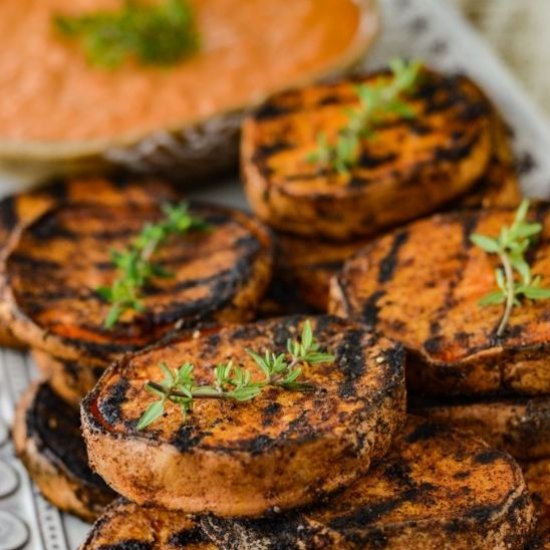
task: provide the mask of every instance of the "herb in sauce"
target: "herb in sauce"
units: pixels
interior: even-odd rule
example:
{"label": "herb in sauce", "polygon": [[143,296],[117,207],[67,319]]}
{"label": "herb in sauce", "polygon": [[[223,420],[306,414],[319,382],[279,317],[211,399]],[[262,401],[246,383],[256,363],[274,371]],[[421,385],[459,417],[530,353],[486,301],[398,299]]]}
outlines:
{"label": "herb in sauce", "polygon": [[59,15],[54,18],[54,25],[62,35],[79,41],[89,61],[94,65],[113,68],[118,66],[129,57],[133,56],[143,65],[171,65],[196,52],[199,46],[199,38],[192,9],[186,0],[166,0],[157,4],[147,3],[142,0],[125,0],[123,7],[118,12],[100,11],[79,16],[69,16]]}
{"label": "herb in sauce", "polygon": [[495,279],[498,289],[484,296],[478,303],[482,306],[499,305],[504,303],[504,311],[496,331],[497,336],[502,336],[507,325],[514,306],[519,306],[521,297],[532,300],[550,299],[550,289],[541,288],[541,276],[532,276],[530,267],[525,258],[525,254],[543,228],[540,223],[526,221],[526,217],[529,207],[529,201],[524,199],[518,209],[513,222],[510,226],[502,227],[498,237],[484,235],[473,233],[470,238],[473,243],[488,253],[497,255],[502,266],[495,270]]}
{"label": "herb in sauce", "polygon": [[159,398],[149,406],[138,421],[137,429],[142,430],[157,420],[163,415],[166,401],[170,401],[180,406],[184,422],[196,399],[230,400],[243,402],[255,399],[267,386],[276,386],[289,391],[311,392],[315,390],[314,386],[298,380],[302,373],[301,365],[333,362],[336,357],[321,350],[315,339],[308,319],[304,324],[299,341],[289,339],[287,343],[287,353],[278,354],[267,350],[262,355],[250,350],[246,351],[261,370],[265,378],[258,381],[252,381],[250,371],[241,366],[234,365],[232,361],[216,366],[214,372],[215,377],[214,384],[197,384],[194,377],[194,366],[187,362],[174,372],[164,363],[159,366],[164,375],[163,381],[158,383],[149,381],[145,385],[146,390]]}
{"label": "herb in sauce", "polygon": [[168,277],[172,275],[151,260],[154,254],[170,235],[177,234],[181,235],[193,230],[205,230],[209,227],[202,219],[190,214],[186,202],[175,206],[169,204],[162,207],[166,218],[155,224],[146,224],[127,250],[121,251],[115,250],[111,252],[112,263],[118,268],[119,276],[110,287],[101,287],[95,290],[101,297],[111,303],[111,308],[104,322],[106,328],[111,329],[117,324],[120,318],[125,312],[130,310],[142,312],[146,310],[141,298],[142,289],[155,277]]}
{"label": "herb in sauce", "polygon": [[387,119],[388,115],[406,118],[412,118],[416,115],[409,105],[403,101],[403,97],[412,91],[416,85],[422,64],[418,61],[406,62],[400,59],[395,59],[390,64],[392,75],[389,79],[381,78],[376,83],[367,85],[363,84],[356,87],[356,91],[359,101],[359,108],[347,110],[348,122],[344,128],[340,129],[334,143],[330,143],[324,131],[317,135],[317,149],[307,155],[306,160],[310,163],[315,164],[324,169],[332,169],[341,174],[348,174],[350,169],[356,165],[360,157],[361,140],[373,137],[377,125]]}

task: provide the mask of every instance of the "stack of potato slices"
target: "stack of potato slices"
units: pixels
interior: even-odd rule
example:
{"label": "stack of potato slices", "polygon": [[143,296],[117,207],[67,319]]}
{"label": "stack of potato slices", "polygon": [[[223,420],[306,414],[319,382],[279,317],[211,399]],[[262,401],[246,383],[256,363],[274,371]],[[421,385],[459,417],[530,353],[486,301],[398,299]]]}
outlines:
{"label": "stack of potato slices", "polygon": [[[161,219],[163,204],[178,204],[183,198],[178,189],[159,181],[138,181],[75,180],[57,183],[37,191],[6,199],[2,210],[7,243],[4,249],[4,284],[2,288],[2,317],[6,335],[30,347],[47,382],[29,391],[19,408],[15,431],[16,449],[44,494],[60,507],[88,519],[95,517],[100,507],[113,496],[104,485],[89,487],[91,476],[82,439],[74,436],[80,431],[78,408],[81,399],[93,388],[99,377],[112,361],[130,351],[140,349],[183,327],[193,327],[202,322],[244,321],[250,318],[271,277],[272,247],[269,232],[258,222],[239,211],[203,204],[189,204],[189,211],[209,225],[205,231],[191,231],[185,238],[169,240],[162,249],[159,259],[169,276],[155,278],[144,288],[143,311],[125,311],[113,328],[104,324],[112,307],[98,289],[112,284],[118,273],[112,260],[113,250],[123,252],[143,228]],[[68,422],[71,427],[58,434],[73,442],[68,446],[56,436],[57,427]],[[100,498],[90,498],[89,492],[102,493]]]}
{"label": "stack of potato slices", "polygon": [[520,207],[540,241],[527,252],[522,267],[540,300],[518,294],[501,330],[502,303],[478,306],[479,297],[507,285],[494,280],[498,259],[470,242],[473,234],[493,235],[512,222],[521,197],[504,125],[485,95],[467,78],[400,63],[391,71],[279,93],[246,119],[242,137],[242,165],[246,194],[256,217],[231,209],[183,201],[177,189],[162,182],[67,181],[5,201],[2,212],[6,244],[2,253],[3,280],[0,310],[7,333],[31,348],[44,377],[21,401],[14,430],[18,454],[49,501],[88,520],[102,512],[81,550],[131,549],[320,550],[431,549],[474,550],[518,550],[546,543],[544,514],[548,515],[549,371],[545,367],[549,302],[543,300],[550,219],[545,205]]}
{"label": "stack of potato slices", "polygon": [[[380,331],[402,342],[408,351],[407,378],[409,393],[409,408],[415,413],[468,430],[510,453],[523,464],[541,503],[543,519],[548,512],[548,466],[550,462],[550,374],[546,354],[550,339],[548,320],[548,303],[543,300],[518,300],[504,329],[498,333],[504,309],[501,303],[480,305],[480,299],[499,288],[494,276],[499,262],[471,241],[472,234],[495,236],[514,223],[515,211],[504,209],[483,210],[439,215],[410,224],[374,241],[346,264],[341,274],[334,279],[331,291],[331,311],[363,321],[375,331]],[[547,266],[550,257],[549,236],[550,212],[547,205],[539,204],[530,213],[530,222],[540,223],[541,232],[536,242],[527,253],[531,274],[538,290],[550,286]],[[426,235],[430,235],[430,246],[426,247]]]}
{"label": "stack of potato slices", "polygon": [[355,79],[294,90],[274,96],[244,122],[241,155],[241,161],[246,193],[254,212],[277,231],[280,250],[277,265],[279,274],[305,302],[322,311],[327,309],[329,280],[341,268],[344,261],[364,246],[372,237],[393,226],[450,206],[513,206],[519,203],[520,193],[504,125],[486,97],[470,80],[462,76],[444,76],[424,69],[417,90],[405,100],[415,117],[394,119],[379,125],[375,138],[362,144],[362,153],[355,167],[345,174],[316,165],[308,160],[320,134],[334,136],[345,122],[347,112],[358,105],[357,86],[372,86],[388,77],[387,71]]}

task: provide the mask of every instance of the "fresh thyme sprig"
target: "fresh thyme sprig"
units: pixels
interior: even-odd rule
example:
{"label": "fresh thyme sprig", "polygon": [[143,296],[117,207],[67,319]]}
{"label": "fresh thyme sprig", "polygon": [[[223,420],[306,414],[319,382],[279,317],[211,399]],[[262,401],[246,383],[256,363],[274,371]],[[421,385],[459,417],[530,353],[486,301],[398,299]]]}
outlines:
{"label": "fresh thyme sprig", "polygon": [[79,40],[89,61],[93,64],[111,68],[118,66],[130,55],[135,56],[140,63],[147,65],[168,65],[178,62],[183,58],[195,52],[200,45],[193,12],[187,0],[165,0],[160,3],[152,3],[141,0],[124,0],[124,4],[118,12],[100,11],[80,16],[56,16],[53,21],[57,30],[65,36]]}
{"label": "fresh thyme sprig", "polygon": [[196,229],[204,230],[209,227],[202,219],[189,213],[187,202],[176,205],[167,204],[162,207],[166,218],[155,224],[147,223],[126,251],[111,250],[111,258],[120,275],[109,287],[100,287],[95,290],[101,297],[112,304],[104,322],[106,328],[111,329],[117,324],[120,318],[126,311],[131,310],[141,312],[145,311],[141,296],[142,289],[155,277],[171,277],[170,273],[156,263],[152,262],[152,258],[159,247],[171,234],[183,234]]}
{"label": "fresh thyme sprig", "polygon": [[376,126],[391,116],[398,116],[404,118],[412,118],[416,115],[413,110],[403,99],[406,94],[410,94],[417,83],[422,64],[418,61],[407,62],[401,59],[395,59],[390,62],[392,75],[390,79],[380,79],[374,84],[363,84],[355,87],[359,102],[359,108],[345,110],[348,117],[347,125],[339,131],[334,143],[329,142],[326,133],[320,132],[317,136],[317,149],[307,155],[306,160],[311,163],[326,169],[332,169],[341,174],[347,174],[351,168],[355,166],[360,158],[361,140],[372,138],[375,133]]}
{"label": "fresh thyme sprig", "polygon": [[306,320],[299,340],[287,340],[287,353],[276,354],[268,349],[261,355],[251,350],[246,351],[265,375],[263,380],[252,381],[252,375],[250,371],[241,366],[236,365],[231,361],[215,366],[215,380],[213,384],[197,384],[194,377],[194,366],[187,362],[173,373],[164,362],[160,367],[165,375],[161,383],[148,381],[144,388],[160,398],[150,405],[138,421],[137,429],[142,430],[157,420],[164,412],[166,402],[170,401],[180,405],[184,423],[196,399],[216,399],[221,400],[246,401],[256,398],[267,386],[275,386],[291,391],[309,392],[315,390],[314,385],[296,380],[302,375],[302,365],[307,364],[315,364],[335,361],[335,357],[321,350],[313,335],[310,321]]}
{"label": "fresh thyme sprig", "polygon": [[504,303],[504,311],[496,331],[497,336],[502,336],[507,325],[514,306],[519,306],[521,298],[533,300],[550,299],[550,289],[540,288],[541,280],[540,276],[533,277],[530,266],[525,259],[525,253],[542,229],[541,223],[525,221],[529,207],[529,202],[526,198],[518,208],[513,223],[509,226],[502,227],[498,238],[475,233],[470,236],[471,241],[487,253],[497,255],[502,265],[495,270],[495,278],[498,289],[484,296],[478,303],[482,306],[499,305]]}

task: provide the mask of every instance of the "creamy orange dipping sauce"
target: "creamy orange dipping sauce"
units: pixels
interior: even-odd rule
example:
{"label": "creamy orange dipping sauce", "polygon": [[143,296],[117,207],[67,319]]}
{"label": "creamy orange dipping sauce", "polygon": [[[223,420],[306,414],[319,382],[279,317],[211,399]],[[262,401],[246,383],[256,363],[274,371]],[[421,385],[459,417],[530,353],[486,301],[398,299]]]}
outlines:
{"label": "creamy orange dipping sauce", "polygon": [[0,140],[41,142],[98,139],[145,134],[155,129],[179,127],[186,122],[246,104],[276,88],[292,83],[302,75],[322,70],[332,61],[337,60],[356,38],[360,15],[359,7],[351,0],[193,0],[201,40],[201,51],[171,68],[145,68],[130,61],[115,69],[90,67],[78,42],[64,39],[56,33],[51,20],[53,14],[81,14],[102,9],[118,9],[124,0],[2,0],[0,6]]}

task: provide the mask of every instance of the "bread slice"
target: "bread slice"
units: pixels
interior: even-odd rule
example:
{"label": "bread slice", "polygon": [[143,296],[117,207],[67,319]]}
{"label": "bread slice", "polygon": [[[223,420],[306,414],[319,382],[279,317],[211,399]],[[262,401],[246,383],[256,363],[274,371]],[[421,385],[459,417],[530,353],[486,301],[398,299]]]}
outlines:
{"label": "bread slice", "polygon": [[160,508],[144,507],[131,503],[123,499],[119,499],[111,505],[94,525],[79,550],[218,550],[219,546],[209,541],[203,533],[196,521],[182,513],[174,511],[168,511]]}
{"label": "bread slice", "polygon": [[172,370],[187,361],[195,365],[196,382],[214,383],[214,365],[230,360],[250,370],[253,380],[264,380],[265,376],[245,350],[285,352],[287,339],[300,335],[306,318],[294,316],[258,322],[242,326],[232,325],[184,334],[168,344],[126,358],[109,368],[82,404],[83,428],[91,463],[97,472],[120,494],[139,504],[153,504],[190,513],[212,512],[224,516],[258,516],[270,509],[285,509],[313,502],[323,495],[350,483],[386,452],[394,434],[404,420],[404,355],[400,346],[366,331],[362,325],[327,316],[311,317],[313,332],[322,348],[335,355],[334,362],[303,365],[301,381],[313,385],[313,391],[301,392],[271,386],[249,402],[198,399],[184,422],[178,405],[168,402],[163,416],[147,429],[138,432],[136,422],[156,398],[144,389],[146,380],[159,381],[163,378],[158,365],[164,361]]}
{"label": "bread slice", "polygon": [[366,475],[341,492],[334,495],[317,508],[261,520],[237,520],[208,517],[201,522],[210,538],[227,550],[275,550],[280,549],[337,550],[401,550],[405,549],[440,550],[473,550],[522,549],[531,533],[535,519],[534,510],[520,468],[509,455],[488,446],[479,440],[440,424],[409,418],[406,428],[396,439],[389,454]]}
{"label": "bread slice", "polygon": [[315,150],[319,133],[323,131],[331,142],[348,121],[346,111],[357,106],[358,99],[354,88],[359,84],[374,85],[390,77],[385,70],[352,80],[310,86],[277,94],[245,120],[243,127],[241,161],[246,193],[253,210],[263,220],[278,230],[300,235],[339,240],[346,240],[375,235],[383,230],[434,211],[467,192],[482,175],[488,166],[491,148],[491,107],[478,87],[464,76],[438,74],[426,69],[421,73],[417,90],[406,101],[416,114],[414,118],[394,118],[380,125],[374,138],[362,140],[360,163],[346,175],[308,161],[308,154]]}
{"label": "bread slice", "polygon": [[113,205],[84,202],[63,204],[45,214],[23,229],[13,243],[6,260],[7,286],[2,306],[13,330],[19,338],[59,359],[82,362],[90,366],[105,366],[125,352],[141,348],[181,326],[194,326],[202,320],[241,321],[251,318],[271,276],[272,252],[270,234],[263,225],[240,211],[212,205],[191,204],[190,212],[209,224],[209,229],[192,231],[183,236],[174,236],[160,248],[155,260],[173,276],[154,279],[144,291],[144,313],[128,311],[113,329],[105,328],[104,322],[111,306],[97,291],[98,287],[110,286],[119,274],[111,260],[111,250],[125,250],[146,223],[154,222],[165,217],[158,202],[135,202],[129,199]]}
{"label": "bread slice", "polygon": [[[18,229],[31,222],[49,209],[64,202],[92,201],[96,203],[114,205],[124,202],[139,203],[155,201],[160,202],[168,202],[181,199],[181,193],[173,186],[165,182],[155,179],[133,179],[88,177],[52,182],[40,188],[7,197],[0,201],[0,258],[4,254],[11,238]],[[0,320],[0,345],[18,348],[25,347],[25,342],[16,338],[11,329],[9,324]]]}
{"label": "bread slice", "polygon": [[95,385],[104,371],[102,367],[91,367],[86,365],[79,361],[74,361],[54,358],[54,357],[40,350],[34,349],[31,354],[36,366],[44,378],[55,393],[67,403],[78,409],[81,400]]}
{"label": "bread slice", "polygon": [[458,429],[471,432],[480,437],[493,446],[507,451],[518,460],[530,460],[550,456],[550,396],[535,398],[506,398],[469,400],[451,399],[446,398],[426,400],[427,399],[413,400],[409,405],[409,411],[434,421],[445,422]]}
{"label": "bread slice", "polygon": [[[362,320],[373,329],[401,341],[409,352],[407,379],[412,393],[439,395],[473,395],[502,394],[545,395],[550,393],[550,369],[548,365],[548,350],[550,346],[550,301],[522,301],[521,307],[514,308],[510,320],[502,337],[495,336],[503,311],[500,305],[481,307],[478,300],[496,289],[494,270],[498,264],[495,258],[471,243],[470,236],[473,232],[496,236],[502,226],[511,225],[515,210],[496,209],[438,215],[412,223],[374,241],[347,263],[339,276],[332,281],[330,312]],[[538,203],[528,216],[543,223],[543,230],[536,245],[530,248],[529,255],[533,276],[541,276],[541,287],[550,288],[550,211],[548,205]]]}
{"label": "bread slice", "polygon": [[59,398],[52,390],[48,384],[43,382],[33,385],[24,396],[18,406],[14,423],[13,436],[17,455],[22,461],[32,479],[46,499],[56,507],[75,515],[87,521],[93,521],[114,498],[115,494],[98,475],[93,473],[89,466],[84,443],[80,430],[80,421],[78,410],[73,408]]}

